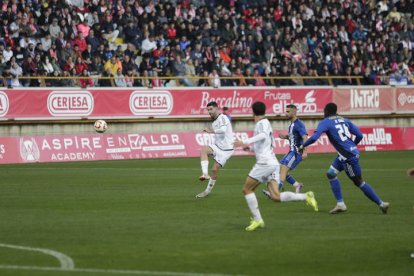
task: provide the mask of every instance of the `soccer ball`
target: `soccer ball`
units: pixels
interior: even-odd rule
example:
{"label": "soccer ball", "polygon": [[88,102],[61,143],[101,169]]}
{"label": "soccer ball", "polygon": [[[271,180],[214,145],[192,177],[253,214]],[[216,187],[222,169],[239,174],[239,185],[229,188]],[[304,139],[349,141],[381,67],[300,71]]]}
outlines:
{"label": "soccer ball", "polygon": [[103,120],[97,120],[96,122],[95,120],[94,127],[95,131],[99,133],[104,133],[107,129],[108,128],[107,123]]}

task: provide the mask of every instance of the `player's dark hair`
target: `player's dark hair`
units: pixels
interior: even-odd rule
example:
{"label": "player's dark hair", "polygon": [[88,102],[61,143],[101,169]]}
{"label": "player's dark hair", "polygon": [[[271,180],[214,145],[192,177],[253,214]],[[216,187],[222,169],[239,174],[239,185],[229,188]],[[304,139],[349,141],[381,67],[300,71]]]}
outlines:
{"label": "player's dark hair", "polygon": [[325,106],[324,111],[324,113],[325,117],[332,116],[332,115],[336,115],[337,113],[337,105],[334,103],[329,103]]}
{"label": "player's dark hair", "polygon": [[252,108],[254,115],[258,116],[262,116],[265,115],[266,109],[266,105],[262,102],[258,101],[258,102],[253,103]]}
{"label": "player's dark hair", "polygon": [[214,101],[212,101],[208,103],[207,106],[207,107],[212,106],[217,108],[218,106],[218,104]]}
{"label": "player's dark hair", "polygon": [[290,108],[297,109],[297,106],[293,104],[290,104],[286,106],[286,108]]}

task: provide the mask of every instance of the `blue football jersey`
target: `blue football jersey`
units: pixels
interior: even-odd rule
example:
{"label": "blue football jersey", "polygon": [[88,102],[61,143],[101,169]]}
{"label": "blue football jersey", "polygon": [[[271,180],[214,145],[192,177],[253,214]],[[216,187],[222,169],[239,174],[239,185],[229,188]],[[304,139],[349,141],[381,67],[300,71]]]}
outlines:
{"label": "blue football jersey", "polygon": [[[362,140],[363,136],[359,128],[348,119],[337,115],[336,115],[325,118],[321,121],[318,126],[315,132],[304,144],[305,147],[315,142],[319,138],[322,133],[326,133],[327,137],[338,153],[340,157],[340,159],[345,160],[359,155],[359,152],[357,148],[357,144]],[[352,135],[355,135],[355,140],[352,139]]]}
{"label": "blue football jersey", "polygon": [[307,133],[305,126],[301,120],[297,119],[289,125],[288,130],[288,137],[290,145],[290,150],[293,151],[297,152],[297,148],[303,144],[303,136],[308,134]]}

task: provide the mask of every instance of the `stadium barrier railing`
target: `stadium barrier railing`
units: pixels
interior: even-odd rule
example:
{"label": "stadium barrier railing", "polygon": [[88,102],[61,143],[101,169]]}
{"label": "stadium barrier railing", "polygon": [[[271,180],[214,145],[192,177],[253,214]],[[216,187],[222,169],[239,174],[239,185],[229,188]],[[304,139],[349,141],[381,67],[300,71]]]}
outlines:
{"label": "stadium barrier railing", "polygon": [[[211,77],[201,76],[160,76],[156,77],[150,76],[122,76],[118,77],[114,76],[107,77],[98,75],[90,75],[86,77],[82,76],[19,76],[15,77],[11,76],[2,76],[1,86],[10,89],[16,87],[52,87],[60,82],[63,87],[63,81],[71,81],[70,84],[74,87],[83,87],[80,81],[89,79],[93,81],[94,87],[101,80],[108,80],[111,87],[117,87],[116,82],[117,79],[124,80],[130,79],[134,81],[137,80],[141,82],[141,87],[153,87],[153,80],[161,80],[164,84],[159,86],[179,87],[184,85],[182,80],[186,79],[191,81],[193,87],[197,87],[200,80],[206,81],[202,86],[208,86],[215,87]],[[349,85],[361,85],[364,77],[360,76],[245,76],[241,77],[235,76],[221,76],[217,78],[222,82],[219,86],[234,86],[233,81],[256,81],[260,79],[266,86],[274,86],[278,87],[285,86],[304,86],[317,85],[336,86],[335,80],[343,80],[348,79],[353,81]],[[378,76],[378,79],[382,80],[386,85],[389,80],[389,76]],[[288,85],[282,81],[293,81]],[[241,85],[244,86],[253,86],[251,85]]]}

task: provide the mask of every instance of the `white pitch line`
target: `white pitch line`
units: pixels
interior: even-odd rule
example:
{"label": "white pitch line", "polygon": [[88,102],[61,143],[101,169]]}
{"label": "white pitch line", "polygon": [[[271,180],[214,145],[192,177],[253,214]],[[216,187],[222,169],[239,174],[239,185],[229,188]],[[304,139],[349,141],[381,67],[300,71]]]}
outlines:
{"label": "white pitch line", "polygon": [[38,271],[45,271],[68,272],[91,273],[113,274],[136,275],[148,275],[171,276],[230,276],[230,274],[221,274],[189,273],[179,272],[157,271],[131,270],[104,269],[82,268],[65,269],[56,267],[25,266],[6,265],[0,265],[0,269],[9,270],[15,270]]}
{"label": "white pitch line", "polygon": [[74,268],[74,263],[72,259],[68,256],[60,252],[48,249],[22,246],[17,245],[7,244],[0,243],[0,247],[8,248],[27,251],[31,251],[38,252],[55,257],[59,261],[60,265],[60,269],[69,270],[75,269]]}
{"label": "white pitch line", "polygon": [[[89,170],[87,171],[96,170],[116,170],[135,171],[133,170],[140,171],[162,171],[160,170],[167,171],[199,171],[199,168],[128,168],[106,167],[97,167],[93,168],[87,167],[65,167],[64,170]],[[371,171],[375,172],[377,171],[404,172],[405,174],[406,170],[404,169],[368,169],[364,168],[363,171]],[[330,167],[325,167],[320,169],[312,168],[314,169],[308,168],[303,168],[299,171],[325,171]],[[244,171],[248,170],[248,167],[244,168],[223,168],[220,170],[233,171]],[[15,170],[23,170],[27,172],[28,168],[17,167],[15,168],[7,168],[8,171]],[[36,168],[36,170],[56,170],[56,168],[45,167],[43,168]]]}

